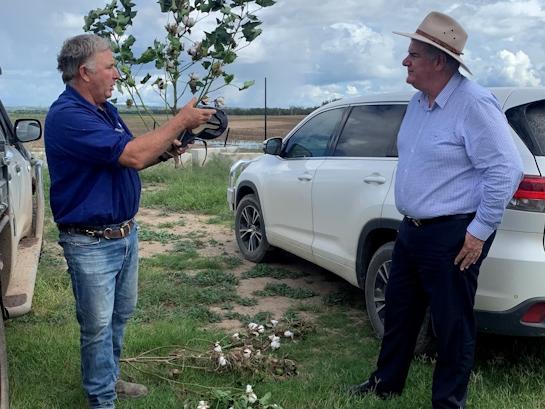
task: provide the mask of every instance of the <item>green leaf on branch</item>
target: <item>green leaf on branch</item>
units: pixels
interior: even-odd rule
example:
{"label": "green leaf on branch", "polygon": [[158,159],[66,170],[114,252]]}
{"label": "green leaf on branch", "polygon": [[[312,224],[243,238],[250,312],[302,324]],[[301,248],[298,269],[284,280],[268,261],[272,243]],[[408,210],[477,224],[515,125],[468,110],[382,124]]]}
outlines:
{"label": "green leaf on branch", "polygon": [[142,84],[144,84],[148,82],[148,81],[151,77],[152,76],[148,73],[140,82]]}
{"label": "green leaf on branch", "polygon": [[123,64],[118,67],[118,68],[121,73],[128,77],[129,76],[131,75],[131,68],[127,65]]}
{"label": "green leaf on branch", "polygon": [[275,4],[275,1],[273,0],[256,0],[256,4],[262,7],[267,7],[271,6]]}
{"label": "green leaf on branch", "polygon": [[170,9],[172,5],[172,0],[158,0],[157,4],[158,3],[160,5],[161,11],[162,12],[164,13],[170,11]]}
{"label": "green leaf on branch", "polygon": [[120,0],[121,3],[125,9],[130,9],[136,5],[134,2],[133,4],[131,0]]}
{"label": "green leaf on branch", "polygon": [[247,89],[253,85],[254,85],[255,81],[256,80],[251,80],[249,81],[245,81],[242,87],[239,87],[240,92],[241,91]]}
{"label": "green leaf on branch", "polygon": [[213,44],[218,48],[218,46],[227,45],[228,45],[231,39],[231,35],[227,32],[226,28],[220,25],[215,30],[210,33],[206,33],[206,38]]}
{"label": "green leaf on branch", "polygon": [[230,84],[234,79],[234,75],[232,74],[228,74],[224,73],[223,75],[225,84]]}
{"label": "green leaf on branch", "polygon": [[123,43],[123,47],[127,47],[129,48],[133,46],[136,40],[134,36],[132,34],[127,37],[127,38]]}
{"label": "green leaf on branch", "polygon": [[262,30],[257,28],[261,23],[262,22],[248,22],[242,25],[242,33],[246,41],[250,42],[252,41],[261,34]]}
{"label": "green leaf on branch", "polygon": [[209,61],[204,61],[201,63],[203,67],[207,70],[208,70],[211,65],[211,62]]}
{"label": "green leaf on branch", "polygon": [[156,53],[154,49],[150,47],[148,47],[142,54],[138,59],[137,62],[140,64],[144,64],[148,63],[152,61],[156,58]]}
{"label": "green leaf on branch", "polygon": [[119,36],[123,34],[125,30],[125,27],[120,25],[116,25],[114,29],[114,32]]}
{"label": "green leaf on branch", "polygon": [[230,64],[234,62],[237,56],[237,55],[234,51],[230,50],[228,50],[224,53],[223,60],[224,64]]}

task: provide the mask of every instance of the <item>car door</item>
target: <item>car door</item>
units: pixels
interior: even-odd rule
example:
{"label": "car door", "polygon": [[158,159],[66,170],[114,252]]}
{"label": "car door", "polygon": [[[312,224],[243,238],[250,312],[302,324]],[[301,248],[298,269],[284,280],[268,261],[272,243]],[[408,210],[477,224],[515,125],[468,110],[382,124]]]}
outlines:
{"label": "car door", "polygon": [[331,145],[332,138],[337,130],[345,108],[337,108],[318,113],[310,118],[303,124],[285,141],[281,154],[269,168],[263,182],[264,189],[260,191],[260,201],[262,205],[267,231],[267,237],[270,243],[310,260],[312,255],[313,219],[311,204],[311,188],[316,170],[322,162]]}
{"label": "car door", "polygon": [[332,156],[326,158],[317,171],[312,188],[312,201],[314,225],[313,254],[317,263],[338,274],[357,286],[355,271],[358,241],[363,227],[371,220],[381,218],[383,204],[391,185],[397,163],[395,155],[395,145],[398,131],[406,108],[406,104],[389,104],[385,105],[359,105],[352,108],[339,136]]}
{"label": "car door", "polygon": [[0,127],[0,221],[8,207],[8,184],[7,167],[5,163],[6,142]]}
{"label": "car door", "polygon": [[6,148],[4,161],[7,166],[7,174],[10,203],[9,204],[13,218],[12,220],[15,236],[18,240],[26,235],[32,226],[32,170],[29,159],[26,156],[26,152],[20,143],[15,141],[11,131],[11,125],[5,116],[0,116],[0,132],[6,141]]}

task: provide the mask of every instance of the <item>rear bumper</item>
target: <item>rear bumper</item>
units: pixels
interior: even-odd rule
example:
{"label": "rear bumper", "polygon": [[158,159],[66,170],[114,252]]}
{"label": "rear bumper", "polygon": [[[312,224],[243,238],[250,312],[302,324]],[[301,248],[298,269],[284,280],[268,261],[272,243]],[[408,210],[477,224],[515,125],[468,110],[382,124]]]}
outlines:
{"label": "rear bumper", "polygon": [[491,312],[489,311],[475,310],[478,330],[482,332],[504,335],[519,336],[529,336],[533,337],[540,336],[545,336],[545,322],[528,324],[521,321],[522,317],[533,304],[545,302],[545,298],[535,298],[526,301],[506,311],[499,311]]}

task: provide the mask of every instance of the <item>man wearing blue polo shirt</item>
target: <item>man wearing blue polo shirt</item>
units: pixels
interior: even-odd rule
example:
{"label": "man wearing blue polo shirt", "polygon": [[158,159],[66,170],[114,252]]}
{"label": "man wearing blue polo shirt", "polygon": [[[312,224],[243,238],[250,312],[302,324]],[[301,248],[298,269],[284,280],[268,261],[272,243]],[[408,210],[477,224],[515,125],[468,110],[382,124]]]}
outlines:
{"label": "man wearing blue polo shirt", "polygon": [[208,121],[214,110],[194,108],[195,100],[191,101],[174,117],[156,130],[134,138],[111,103],[107,102],[119,77],[109,42],[102,38],[91,34],[84,34],[66,40],[58,57],[58,67],[67,88],[51,106],[46,119],[45,146],[51,180],[50,199],[53,215],[59,229],[59,243],[63,248],[72,282],[80,331],[82,381],[91,408],[113,409],[116,397],[139,397],[148,394],[145,386],[119,380],[119,364],[125,326],[136,304],[138,271],[138,239],[134,217],[138,210],[141,186],[138,171],[159,162],[158,157],[167,151],[179,154],[177,136],[186,129],[193,129]]}

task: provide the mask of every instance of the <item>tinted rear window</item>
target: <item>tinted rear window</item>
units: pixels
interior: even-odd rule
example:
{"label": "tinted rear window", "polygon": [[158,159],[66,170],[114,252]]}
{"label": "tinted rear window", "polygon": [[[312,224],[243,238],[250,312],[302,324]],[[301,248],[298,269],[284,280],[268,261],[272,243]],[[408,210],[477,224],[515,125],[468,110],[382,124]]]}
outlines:
{"label": "tinted rear window", "polygon": [[545,156],[545,100],[541,100],[509,109],[505,114],[510,124],[533,154],[537,156]]}
{"label": "tinted rear window", "polygon": [[396,138],[406,109],[406,105],[366,105],[362,106],[355,106],[352,110],[341,134],[333,156],[356,157],[378,157],[397,156],[395,149]]}

